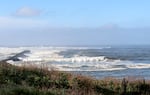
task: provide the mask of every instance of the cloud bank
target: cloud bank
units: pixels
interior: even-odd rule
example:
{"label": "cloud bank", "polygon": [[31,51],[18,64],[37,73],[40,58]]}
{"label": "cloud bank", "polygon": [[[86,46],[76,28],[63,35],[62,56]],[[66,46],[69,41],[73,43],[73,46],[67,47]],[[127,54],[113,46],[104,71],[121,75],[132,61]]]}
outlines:
{"label": "cloud bank", "polygon": [[0,16],[0,32],[10,31],[14,31],[28,29],[36,28],[38,30],[40,28],[44,27],[48,27],[49,22],[48,24],[48,22],[43,20],[39,20],[28,18],[20,18],[10,17],[6,17]]}

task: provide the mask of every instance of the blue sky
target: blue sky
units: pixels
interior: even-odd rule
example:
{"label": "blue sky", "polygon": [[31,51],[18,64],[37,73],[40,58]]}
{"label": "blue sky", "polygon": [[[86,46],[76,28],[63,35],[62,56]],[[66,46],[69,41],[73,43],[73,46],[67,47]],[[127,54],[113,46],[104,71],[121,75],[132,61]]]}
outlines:
{"label": "blue sky", "polygon": [[0,45],[97,45],[130,44],[150,44],[150,4],[150,0],[42,0],[44,1],[38,0],[8,0],[1,0],[0,7]]}

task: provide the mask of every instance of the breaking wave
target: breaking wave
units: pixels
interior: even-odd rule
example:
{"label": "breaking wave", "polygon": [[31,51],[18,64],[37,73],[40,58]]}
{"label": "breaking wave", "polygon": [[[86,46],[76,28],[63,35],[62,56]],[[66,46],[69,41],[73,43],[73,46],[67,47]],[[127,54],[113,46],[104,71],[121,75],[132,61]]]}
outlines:
{"label": "breaking wave", "polygon": [[[127,60],[122,60],[114,58],[112,58],[105,56],[85,56],[73,53],[74,54],[70,57],[64,57],[66,56],[59,53],[63,51],[67,52],[70,50],[77,50],[77,49],[82,51],[83,50],[89,50],[86,48],[78,48],[74,47],[70,48],[64,48],[43,47],[39,48],[31,47],[33,48],[29,47],[31,48],[19,48],[19,49],[21,52],[17,53],[14,56],[16,57],[11,57],[11,58],[15,58],[17,57],[17,60],[12,60],[10,59],[8,62],[12,64],[18,65],[20,63],[33,63],[37,65],[45,64],[50,68],[54,68],[61,71],[109,71],[118,70],[133,69],[137,69],[150,68],[150,64],[144,63],[137,63]],[[22,52],[24,50],[29,51],[31,52]],[[19,61],[19,63],[17,62],[15,61]],[[16,56],[17,54],[18,56]]]}

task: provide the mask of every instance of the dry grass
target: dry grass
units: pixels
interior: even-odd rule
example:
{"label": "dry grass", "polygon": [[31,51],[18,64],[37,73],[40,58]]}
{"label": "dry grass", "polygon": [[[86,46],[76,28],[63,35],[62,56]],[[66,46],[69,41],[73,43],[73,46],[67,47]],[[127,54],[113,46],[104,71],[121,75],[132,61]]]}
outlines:
{"label": "dry grass", "polygon": [[[20,67],[14,66],[4,62],[0,62],[0,93],[3,93],[4,87],[8,94],[3,94],[6,95],[12,95],[7,92],[7,90],[14,91],[13,89],[17,89],[33,93],[35,93],[34,91],[36,91],[39,93],[30,95],[150,95],[150,82],[149,80],[139,79],[133,77],[121,79],[117,79],[112,77],[108,77],[104,79],[98,80],[91,77],[90,77],[63,72],[52,70],[54,69],[49,70],[46,65],[41,65],[43,66],[37,67],[38,66],[32,64],[30,65],[24,65]],[[28,88],[33,88],[33,91],[28,90],[30,89]],[[13,87],[17,87],[18,88],[13,88]],[[0,94],[0,95],[4,95],[2,94]],[[19,90],[14,90],[17,91]],[[46,94],[49,93],[51,94]],[[11,94],[14,95],[16,94]],[[24,95],[26,94],[21,94]]]}

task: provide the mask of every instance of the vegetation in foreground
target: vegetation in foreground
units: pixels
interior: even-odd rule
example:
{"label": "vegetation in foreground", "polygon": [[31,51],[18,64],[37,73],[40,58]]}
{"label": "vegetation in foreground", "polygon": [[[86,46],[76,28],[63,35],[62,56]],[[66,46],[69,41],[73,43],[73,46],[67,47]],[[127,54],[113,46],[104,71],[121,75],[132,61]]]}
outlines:
{"label": "vegetation in foreground", "polygon": [[130,80],[122,79],[122,80],[110,78],[101,80],[92,79],[92,78],[79,75],[75,75],[63,72],[53,71],[49,71],[45,68],[37,68],[30,66],[32,67],[21,67],[13,66],[5,62],[0,62],[0,95],[150,95],[150,81],[140,80]]}

